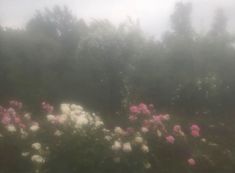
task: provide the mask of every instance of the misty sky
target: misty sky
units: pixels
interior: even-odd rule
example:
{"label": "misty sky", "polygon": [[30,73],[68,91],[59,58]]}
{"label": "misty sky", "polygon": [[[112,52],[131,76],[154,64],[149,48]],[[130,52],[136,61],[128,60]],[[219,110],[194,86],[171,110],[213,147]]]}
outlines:
{"label": "misty sky", "polygon": [[[175,2],[179,2],[176,0],[0,0],[0,24],[4,26],[13,27],[15,28],[20,27],[24,27],[25,23],[35,14],[35,10],[40,9],[47,7],[52,7],[55,5],[67,5],[74,15],[75,15],[79,18],[83,18],[89,21],[93,19],[109,19],[112,23],[117,24],[127,19],[127,17],[131,17],[133,19],[139,19],[141,25],[145,33],[157,36],[157,37],[164,31],[169,28],[169,16],[173,11]],[[228,17],[229,21],[229,29],[235,32],[235,0],[180,0],[186,2],[192,2],[193,6],[193,16],[194,24],[199,32],[206,32],[211,22],[213,15],[214,10],[219,7],[222,7],[225,11]]]}

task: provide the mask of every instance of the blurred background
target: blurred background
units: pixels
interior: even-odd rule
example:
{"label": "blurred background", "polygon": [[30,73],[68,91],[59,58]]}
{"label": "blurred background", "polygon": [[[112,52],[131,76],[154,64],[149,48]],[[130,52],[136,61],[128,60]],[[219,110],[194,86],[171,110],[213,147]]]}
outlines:
{"label": "blurred background", "polygon": [[54,103],[59,103],[63,101],[79,103],[106,116],[123,111],[125,107],[133,103],[141,102],[152,103],[158,106],[161,111],[165,110],[184,115],[211,114],[234,114],[235,72],[235,54],[234,43],[235,17],[234,12],[235,2],[231,0],[221,1],[203,0],[179,1],[174,0],[156,1],[151,0],[145,1],[121,0],[117,1],[97,0],[93,1],[57,0],[42,0],[38,1],[24,0],[20,1],[8,0],[0,0],[0,102],[3,103],[10,99],[17,99],[22,101],[37,113],[40,103],[45,100]]}

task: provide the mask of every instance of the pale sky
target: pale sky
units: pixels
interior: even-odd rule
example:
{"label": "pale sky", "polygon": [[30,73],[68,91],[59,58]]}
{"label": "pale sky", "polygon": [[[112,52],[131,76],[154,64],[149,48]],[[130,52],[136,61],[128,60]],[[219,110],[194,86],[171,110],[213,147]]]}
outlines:
{"label": "pale sky", "polygon": [[[169,18],[174,9],[175,2],[180,2],[177,0],[0,0],[0,25],[17,28],[22,28],[29,19],[35,14],[35,10],[42,9],[46,7],[50,8],[56,5],[66,5],[72,12],[75,15],[79,18],[83,18],[88,21],[95,19],[109,19],[112,23],[117,24],[127,19],[127,17],[131,17],[133,20],[138,19],[144,32],[151,35],[155,35],[157,37],[163,32],[169,28]],[[235,0],[179,0],[185,2],[192,2],[193,6],[193,22],[199,32],[206,32],[210,24],[215,9],[219,7],[223,8],[228,16],[230,30],[235,31]]]}

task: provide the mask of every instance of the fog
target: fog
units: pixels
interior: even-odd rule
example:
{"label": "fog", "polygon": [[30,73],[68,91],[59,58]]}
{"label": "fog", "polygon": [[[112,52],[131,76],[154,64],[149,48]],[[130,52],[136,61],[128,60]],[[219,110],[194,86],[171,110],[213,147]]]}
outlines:
{"label": "fog", "polygon": [[[0,0],[0,24],[4,26],[16,28],[22,28],[29,19],[35,14],[35,10],[41,10],[46,7],[51,8],[56,5],[67,6],[77,18],[82,18],[88,21],[95,19],[109,19],[112,23],[117,24],[125,20],[129,17],[134,20],[139,20],[142,27],[146,34],[153,35],[158,38],[165,30],[169,29],[169,17],[174,8],[174,4],[179,1],[175,0],[19,0]],[[229,22],[228,26],[230,31],[235,31],[235,0],[183,0],[180,2],[191,2],[193,6],[193,12],[192,16],[194,25],[198,32],[206,32],[209,28],[215,9],[219,8],[223,8],[226,12]]]}
{"label": "fog", "polygon": [[235,77],[235,0],[78,0],[0,0],[0,173],[235,173]]}

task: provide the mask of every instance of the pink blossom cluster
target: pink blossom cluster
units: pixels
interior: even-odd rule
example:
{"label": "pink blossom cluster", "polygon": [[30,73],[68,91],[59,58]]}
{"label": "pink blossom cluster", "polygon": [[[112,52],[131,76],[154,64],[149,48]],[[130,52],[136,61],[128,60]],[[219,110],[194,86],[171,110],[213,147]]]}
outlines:
{"label": "pink blossom cluster", "polygon": [[[130,112],[129,119],[133,127],[129,127],[126,131],[124,130],[123,134],[127,134],[125,135],[131,134],[142,133],[140,134],[151,133],[155,135],[155,136],[160,138],[165,139],[166,143],[170,144],[174,144],[176,140],[179,140],[176,138],[180,138],[186,141],[186,137],[188,137],[185,133],[182,128],[180,124],[175,124],[172,129],[173,130],[169,129],[169,126],[167,122],[171,119],[169,114],[157,114],[152,105],[147,106],[146,104],[142,103],[138,104],[140,105],[133,105],[129,107]],[[200,135],[200,128],[197,124],[193,124],[190,128],[191,132],[192,137],[199,137]],[[189,158],[187,162],[188,162],[189,165],[193,166],[197,163],[196,162],[193,158]]]}
{"label": "pink blossom cluster", "polygon": [[39,125],[38,122],[32,121],[31,118],[30,114],[22,112],[22,103],[17,101],[13,101],[15,100],[11,101],[10,100],[8,107],[0,107],[0,127],[4,127],[2,128],[7,130],[4,132],[11,132],[11,133],[15,132],[19,132],[23,135],[25,135],[27,129],[32,131],[36,131],[39,129]]}
{"label": "pink blossom cluster", "polygon": [[46,102],[42,102],[41,105],[43,110],[47,113],[52,113],[54,109],[54,107],[48,103]]}
{"label": "pink blossom cluster", "polygon": [[198,125],[194,124],[193,124],[190,129],[191,129],[191,135],[194,137],[199,137],[200,135],[200,127]]}

